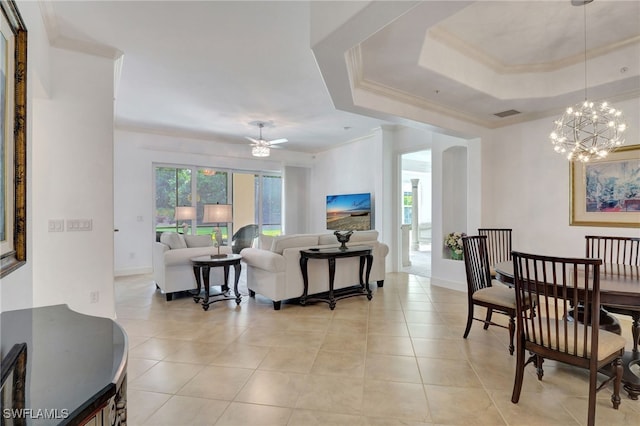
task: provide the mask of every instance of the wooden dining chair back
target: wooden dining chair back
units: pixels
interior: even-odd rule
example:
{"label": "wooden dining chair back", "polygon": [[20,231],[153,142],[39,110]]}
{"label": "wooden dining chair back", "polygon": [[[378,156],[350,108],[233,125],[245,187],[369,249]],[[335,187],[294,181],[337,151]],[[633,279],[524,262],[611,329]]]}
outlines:
{"label": "wooden dining chair back", "polygon": [[[593,258],[598,258],[602,260],[606,268],[608,264],[619,265],[631,265],[640,266],[640,238],[631,237],[597,236],[589,235],[585,237],[586,241],[586,257]],[[632,320],[633,350],[637,352],[640,339],[640,307],[635,308],[627,306],[605,305],[604,309],[610,312],[623,315],[630,316]]]}
{"label": "wooden dining chair back", "polygon": [[[509,329],[509,350],[512,355],[514,351],[515,317],[515,294],[514,290],[491,278],[490,274],[488,253],[486,241],[487,236],[464,236],[462,240],[468,292],[468,312],[466,328],[463,337],[467,338],[474,320],[483,322],[485,331],[491,325]],[[508,316],[508,325],[506,326],[492,321],[493,311]],[[486,314],[484,318],[475,316],[475,306],[480,306],[486,308]]]}
{"label": "wooden dining chair back", "polygon": [[495,265],[500,262],[510,261],[512,259],[511,255],[512,247],[512,229],[506,228],[478,228],[478,234],[487,237],[487,245],[489,262],[492,277],[495,278]]}
{"label": "wooden dining chair back", "polygon": [[[600,259],[561,258],[513,252],[514,280],[516,294],[517,342],[516,371],[511,402],[518,403],[522,387],[525,366],[531,362],[536,366],[538,379],[543,380],[543,359],[551,359],[589,370],[589,389],[587,425],[595,425],[596,392],[613,380],[613,394],[611,398],[614,408],[618,408],[620,401],[619,393],[623,370],[622,361],[626,340],[614,333],[599,329],[600,315]],[[601,368],[612,374],[598,386],[598,372]],[[584,306],[576,315],[573,307]],[[526,352],[532,355],[525,363]],[[529,304],[533,304],[536,309],[528,309]],[[611,366],[609,371],[603,368]]]}
{"label": "wooden dining chair back", "polygon": [[586,244],[586,257],[593,258],[598,258],[602,260],[604,264],[609,264],[640,265],[640,238],[630,237],[595,236],[590,235],[585,236]]}

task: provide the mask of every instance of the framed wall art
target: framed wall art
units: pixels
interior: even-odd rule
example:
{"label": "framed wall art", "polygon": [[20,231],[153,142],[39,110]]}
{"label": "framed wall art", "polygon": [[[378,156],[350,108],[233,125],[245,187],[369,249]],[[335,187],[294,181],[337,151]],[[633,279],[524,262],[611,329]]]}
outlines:
{"label": "framed wall art", "polygon": [[570,166],[570,224],[580,226],[621,227],[640,228],[640,144],[619,148],[609,154],[605,159],[584,163],[572,162]]}
{"label": "framed wall art", "polygon": [[27,61],[27,31],[14,0],[0,0],[0,74],[0,279],[26,263],[26,192],[27,188],[26,157],[26,93]]}

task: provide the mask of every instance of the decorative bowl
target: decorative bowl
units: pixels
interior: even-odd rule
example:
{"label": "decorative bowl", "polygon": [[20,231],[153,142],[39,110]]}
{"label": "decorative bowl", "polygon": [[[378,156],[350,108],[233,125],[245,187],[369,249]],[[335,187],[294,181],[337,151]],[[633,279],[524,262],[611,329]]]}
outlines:
{"label": "decorative bowl", "polygon": [[340,250],[344,251],[347,249],[346,244],[349,240],[351,235],[352,235],[353,231],[352,230],[347,232],[342,233],[339,231],[335,231],[334,234],[339,242],[341,243]]}

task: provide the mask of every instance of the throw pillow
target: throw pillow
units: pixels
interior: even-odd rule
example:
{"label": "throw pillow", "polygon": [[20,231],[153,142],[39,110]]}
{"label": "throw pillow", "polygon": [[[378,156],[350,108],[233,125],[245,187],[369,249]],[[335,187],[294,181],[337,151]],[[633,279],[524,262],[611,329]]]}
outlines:
{"label": "throw pillow", "polygon": [[213,246],[213,241],[211,235],[193,235],[185,234],[184,239],[188,248],[197,247],[206,247]]}
{"label": "throw pillow", "polygon": [[172,232],[165,232],[161,235],[160,242],[169,245],[170,249],[174,249],[187,248],[187,246],[183,235],[178,233]]}

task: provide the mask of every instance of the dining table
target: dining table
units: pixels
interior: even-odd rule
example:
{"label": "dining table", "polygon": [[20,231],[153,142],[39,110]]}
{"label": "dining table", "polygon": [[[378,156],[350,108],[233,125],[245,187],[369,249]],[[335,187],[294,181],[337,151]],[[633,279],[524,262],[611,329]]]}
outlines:
{"label": "dining table", "polygon": [[[599,268],[601,313],[610,317],[611,321],[616,322],[615,318],[601,306],[614,305],[640,309],[640,266],[634,265],[612,264],[604,264]],[[637,400],[640,393],[640,350],[628,350],[624,352],[623,361],[624,372],[622,380],[625,390],[631,399]],[[496,274],[496,279],[509,286],[514,286],[514,266],[512,261],[498,262],[494,267]]]}

